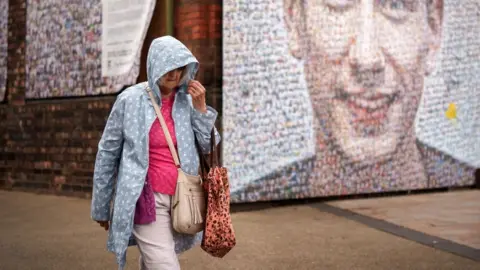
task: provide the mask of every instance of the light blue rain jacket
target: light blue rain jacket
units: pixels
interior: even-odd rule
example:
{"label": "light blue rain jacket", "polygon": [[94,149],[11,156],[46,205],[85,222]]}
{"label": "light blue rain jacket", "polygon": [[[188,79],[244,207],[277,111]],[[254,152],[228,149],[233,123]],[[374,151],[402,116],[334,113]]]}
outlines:
{"label": "light blue rain jacket", "polygon": [[[91,206],[91,216],[93,220],[111,220],[107,246],[108,250],[115,253],[120,270],[124,268],[126,261],[126,251],[132,236],[133,222],[136,203],[144,185],[149,164],[149,132],[152,125],[157,118],[148,94],[145,90],[146,83],[141,83],[128,88],[119,95],[111,111],[98,147],[94,172],[92,201]],[[194,137],[195,135],[204,153],[208,153],[212,128],[217,117],[217,112],[209,106],[205,114],[194,109],[192,105],[191,96],[186,93],[186,82],[193,78],[198,69],[198,62],[189,50],[181,42],[170,36],[154,39],[148,52],[147,65],[148,84],[155,94],[155,102],[160,103],[160,92],[156,82],[166,73],[177,68],[186,66],[187,78],[176,93],[172,114],[175,125],[175,130],[178,146],[178,152],[182,169],[189,174],[198,175],[199,159],[195,145]],[[176,254],[191,248],[201,240],[202,233],[193,236],[180,234],[174,234]],[[215,129],[216,142],[220,142],[220,136]],[[113,213],[109,212],[113,198]]]}

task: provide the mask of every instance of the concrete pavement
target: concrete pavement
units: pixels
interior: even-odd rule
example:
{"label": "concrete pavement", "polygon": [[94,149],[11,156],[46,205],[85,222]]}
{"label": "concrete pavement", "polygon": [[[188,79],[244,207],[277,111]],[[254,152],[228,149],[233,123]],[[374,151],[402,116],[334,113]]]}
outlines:
{"label": "concrete pavement", "polygon": [[[354,221],[318,210],[310,206],[303,205],[268,209],[252,212],[234,213],[233,219],[238,241],[237,247],[223,259],[211,258],[198,247],[180,255],[182,269],[262,269],[286,270],[291,269],[356,269],[360,270],[429,269],[441,270],[445,269],[480,270],[480,263],[472,260],[410,241],[369,227]],[[0,191],[0,270],[44,270],[116,269],[113,255],[105,251],[106,233],[89,219],[90,200],[24,193]],[[127,269],[137,269],[137,261],[138,251],[134,248],[129,248]]]}
{"label": "concrete pavement", "polygon": [[389,197],[370,199],[347,200],[332,202],[331,205],[345,209],[364,215],[383,220],[422,232],[426,234],[437,236],[476,249],[480,249],[480,190],[463,190],[463,191],[429,194],[420,194],[407,196]]}

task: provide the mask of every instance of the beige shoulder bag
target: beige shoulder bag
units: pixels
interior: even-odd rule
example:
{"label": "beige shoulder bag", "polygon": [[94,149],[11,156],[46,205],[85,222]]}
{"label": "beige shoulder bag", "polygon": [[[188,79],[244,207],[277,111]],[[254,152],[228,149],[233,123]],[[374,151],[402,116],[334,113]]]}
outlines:
{"label": "beige shoulder bag", "polygon": [[158,105],[155,101],[152,91],[147,85],[147,90],[164,133],[175,163],[178,169],[178,177],[175,194],[172,198],[171,207],[171,216],[174,230],[180,233],[187,234],[195,234],[203,230],[205,225],[204,223],[206,212],[206,202],[205,193],[202,184],[202,180],[200,176],[196,176],[185,173],[181,168],[177,152],[173,144],[172,139]]}

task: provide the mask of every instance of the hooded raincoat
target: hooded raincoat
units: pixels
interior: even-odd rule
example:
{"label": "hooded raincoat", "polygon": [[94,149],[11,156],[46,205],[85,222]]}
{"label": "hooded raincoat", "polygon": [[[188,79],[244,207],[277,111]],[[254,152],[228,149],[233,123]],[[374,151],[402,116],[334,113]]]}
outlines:
{"label": "hooded raincoat", "polygon": [[[148,94],[145,89],[147,83],[155,94],[155,102],[161,106],[160,97],[160,91],[157,82],[163,75],[170,71],[180,67],[186,66],[186,76],[176,93],[172,114],[174,120],[180,161],[182,169],[189,174],[198,175],[199,159],[194,140],[196,136],[203,152],[208,154],[210,143],[210,134],[217,116],[217,111],[207,106],[207,113],[202,113],[193,108],[191,97],[186,90],[188,81],[194,77],[198,69],[198,62],[189,50],[181,42],[170,36],[154,39],[149,50],[147,60],[147,70],[148,82],[135,85],[128,88],[120,94],[114,104],[106,124],[103,134],[99,143],[94,172],[91,214],[92,220],[111,220],[107,245],[108,250],[115,254],[120,269],[124,268],[126,261],[126,249],[131,242],[135,207],[144,185],[149,164],[149,133],[152,125],[156,119],[156,115]],[[174,234],[176,254],[191,248],[201,240],[202,234],[194,235]],[[220,136],[215,129],[216,141],[220,142]]]}

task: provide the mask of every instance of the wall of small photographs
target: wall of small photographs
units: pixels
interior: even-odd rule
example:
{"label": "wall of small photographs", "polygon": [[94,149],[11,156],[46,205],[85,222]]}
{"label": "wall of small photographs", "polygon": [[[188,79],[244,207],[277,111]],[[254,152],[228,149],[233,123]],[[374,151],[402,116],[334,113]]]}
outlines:
{"label": "wall of small photographs", "polygon": [[[116,93],[124,87],[135,83],[139,73],[141,42],[139,46],[137,56],[134,61],[133,67],[127,74],[111,77],[102,77],[101,63],[102,55],[102,9],[101,0],[68,1],[62,0],[27,0],[27,26],[26,71],[27,75],[26,88],[26,99],[34,99],[54,97],[83,96]],[[153,6],[149,12],[153,12]]]}
{"label": "wall of small photographs", "polygon": [[4,0],[0,2],[0,102],[5,101],[6,87],[7,72],[8,42],[8,0]]}
{"label": "wall of small photographs", "polygon": [[229,169],[233,202],[244,202],[370,193],[473,185],[475,168],[480,167],[480,137],[473,134],[480,134],[480,17],[480,4],[475,0],[466,0],[459,4],[456,0],[410,1],[340,1],[336,0],[314,1],[291,0],[275,1],[224,0],[223,9],[223,162]]}

